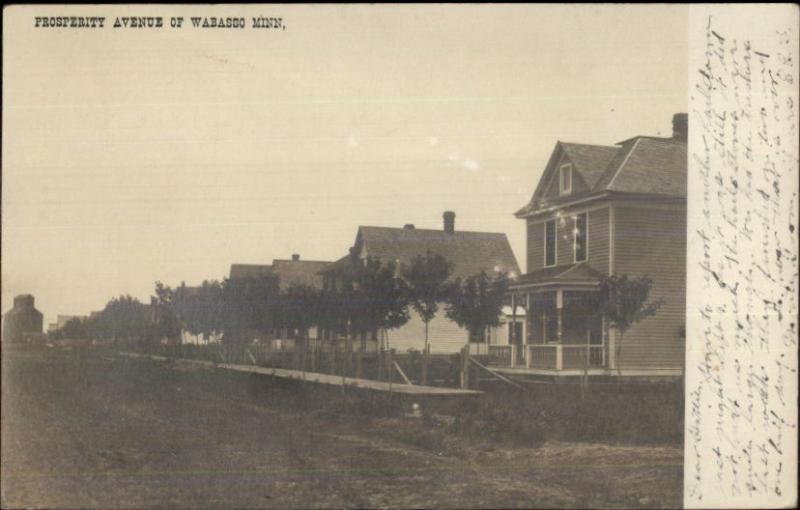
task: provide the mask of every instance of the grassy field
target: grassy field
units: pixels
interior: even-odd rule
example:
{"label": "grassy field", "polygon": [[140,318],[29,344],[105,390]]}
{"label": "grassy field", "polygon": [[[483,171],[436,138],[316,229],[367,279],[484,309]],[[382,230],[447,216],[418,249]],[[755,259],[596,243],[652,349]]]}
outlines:
{"label": "grassy field", "polygon": [[[536,388],[526,400],[512,400],[526,409],[522,414],[508,411],[510,404],[497,394],[461,402],[422,402],[424,418],[407,417],[410,402],[391,397],[349,392],[243,374],[185,368],[144,360],[123,360],[108,352],[82,350],[4,351],[2,377],[2,508],[305,508],[356,507],[429,508],[678,507],[682,496],[682,447],[673,427],[652,435],[602,431],[609,419],[601,417],[602,429],[565,423],[561,431],[540,430],[593,411],[585,405],[564,405],[561,417],[551,407],[563,397],[553,388]],[[628,421],[652,408],[672,406],[657,394],[638,411],[636,397],[619,393],[616,399],[628,405]],[[531,420],[531,426],[520,426],[520,419]],[[650,423],[643,417],[635,423]]]}

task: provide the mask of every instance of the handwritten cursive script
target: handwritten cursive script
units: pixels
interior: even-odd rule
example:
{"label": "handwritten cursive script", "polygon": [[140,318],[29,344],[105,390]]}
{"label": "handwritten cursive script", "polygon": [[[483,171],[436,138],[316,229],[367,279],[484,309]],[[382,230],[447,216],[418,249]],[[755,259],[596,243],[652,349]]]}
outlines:
{"label": "handwritten cursive script", "polygon": [[698,6],[691,9],[689,200],[686,400],[685,501],[686,507],[760,507],[789,504],[796,498],[797,408],[798,170],[797,17],[791,6],[775,7],[765,29],[752,30],[749,20],[756,16],[765,24],[763,6],[749,15],[737,6]]}

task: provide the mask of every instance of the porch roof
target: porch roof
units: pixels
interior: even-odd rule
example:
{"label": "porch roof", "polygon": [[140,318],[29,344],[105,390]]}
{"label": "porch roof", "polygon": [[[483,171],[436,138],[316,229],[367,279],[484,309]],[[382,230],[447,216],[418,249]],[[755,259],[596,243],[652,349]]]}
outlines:
{"label": "porch roof", "polygon": [[522,275],[510,284],[510,290],[521,290],[535,287],[556,286],[568,287],[581,286],[594,286],[598,285],[602,274],[584,262],[570,264],[550,267]]}

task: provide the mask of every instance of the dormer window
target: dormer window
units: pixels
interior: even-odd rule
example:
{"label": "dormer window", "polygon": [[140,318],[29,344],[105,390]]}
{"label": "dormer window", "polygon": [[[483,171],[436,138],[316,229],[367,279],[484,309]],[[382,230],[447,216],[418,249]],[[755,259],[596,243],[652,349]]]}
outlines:
{"label": "dormer window", "polygon": [[571,193],[572,187],[572,164],[568,164],[560,165],[560,194],[565,195]]}

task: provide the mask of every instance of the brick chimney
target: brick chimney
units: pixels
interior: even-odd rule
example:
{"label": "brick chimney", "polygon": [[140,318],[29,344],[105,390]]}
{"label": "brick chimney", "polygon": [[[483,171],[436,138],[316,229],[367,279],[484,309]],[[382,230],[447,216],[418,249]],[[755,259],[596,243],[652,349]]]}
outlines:
{"label": "brick chimney", "polygon": [[455,225],[455,212],[451,211],[446,211],[443,213],[444,225],[444,231],[451,234],[454,233]]}
{"label": "brick chimney", "polygon": [[296,254],[292,254],[292,261],[299,261],[300,259],[300,255],[295,253]]}
{"label": "brick chimney", "polygon": [[685,141],[688,139],[688,113],[677,113],[673,115],[672,123],[673,127],[673,139]]}

